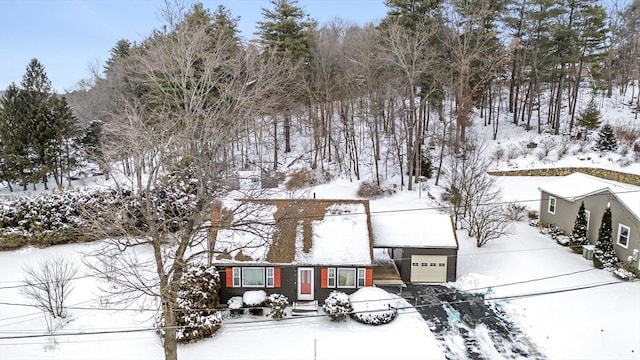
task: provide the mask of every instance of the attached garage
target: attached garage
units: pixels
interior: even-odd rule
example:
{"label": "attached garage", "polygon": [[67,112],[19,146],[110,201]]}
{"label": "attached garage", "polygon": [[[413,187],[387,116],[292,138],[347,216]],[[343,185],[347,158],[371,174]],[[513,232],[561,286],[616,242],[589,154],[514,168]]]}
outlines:
{"label": "attached garage", "polygon": [[413,214],[401,213],[390,213],[372,214],[371,219],[374,237],[374,248],[387,249],[390,258],[394,262],[402,281],[413,283],[439,283],[455,281],[457,276],[457,259],[458,243],[452,220],[448,215],[433,214],[427,215],[420,213],[418,218]]}
{"label": "attached garage", "polygon": [[411,255],[410,282],[413,283],[439,283],[447,281],[447,256],[425,255]]}

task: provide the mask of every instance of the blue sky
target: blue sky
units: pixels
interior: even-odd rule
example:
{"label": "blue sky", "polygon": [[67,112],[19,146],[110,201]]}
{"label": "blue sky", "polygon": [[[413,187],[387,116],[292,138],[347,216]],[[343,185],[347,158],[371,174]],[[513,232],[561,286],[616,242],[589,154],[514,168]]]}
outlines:
{"label": "blue sky", "polygon": [[[119,39],[125,38],[131,41],[139,41],[163,23],[158,16],[158,11],[164,2],[160,0],[0,0],[0,90],[4,90],[12,82],[20,82],[30,59],[37,57],[44,66],[55,90],[61,92],[71,89],[80,79],[89,77],[89,66],[98,64],[102,65],[109,55],[109,51]],[[323,24],[337,17],[359,24],[380,20],[387,13],[383,0],[299,0],[299,5],[313,18]],[[233,15],[240,18],[239,26],[243,37],[252,39],[256,22],[262,19],[261,8],[271,8],[270,0],[220,0],[216,1],[202,0],[205,6],[213,11],[220,3],[230,9]]]}

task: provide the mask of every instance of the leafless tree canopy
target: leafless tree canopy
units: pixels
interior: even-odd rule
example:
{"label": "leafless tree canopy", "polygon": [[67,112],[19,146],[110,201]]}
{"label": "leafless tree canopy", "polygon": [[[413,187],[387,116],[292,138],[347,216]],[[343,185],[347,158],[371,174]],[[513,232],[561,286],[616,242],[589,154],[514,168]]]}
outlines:
{"label": "leafless tree canopy", "polygon": [[65,307],[68,298],[73,289],[72,281],[78,270],[69,259],[61,257],[49,258],[42,261],[37,265],[24,268],[25,277],[23,281],[24,285],[23,292],[27,297],[35,302],[37,307],[41,309],[54,318],[65,318],[67,314]]}

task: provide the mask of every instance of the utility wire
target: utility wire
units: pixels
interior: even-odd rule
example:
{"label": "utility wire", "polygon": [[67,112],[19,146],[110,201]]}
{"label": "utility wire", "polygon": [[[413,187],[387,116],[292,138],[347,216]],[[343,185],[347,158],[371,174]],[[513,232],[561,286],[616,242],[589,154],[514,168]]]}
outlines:
{"label": "utility wire", "polygon": [[[577,287],[519,294],[488,298],[482,300],[493,302],[497,301],[514,300],[531,297],[550,295],[596,288],[601,287],[624,283],[622,280],[602,283],[590,284]],[[143,328],[120,330],[108,330],[88,332],[68,332],[53,334],[41,334],[10,336],[0,336],[0,340],[8,340],[38,338],[43,338],[61,336],[76,336],[97,335],[157,331],[157,328]],[[286,322],[297,318],[292,317],[279,320],[272,319],[254,320],[231,322],[225,324],[225,327],[232,327],[240,325],[251,325],[255,327],[262,323]],[[412,305],[394,308],[397,310],[404,310],[417,311],[417,308],[442,306],[443,304],[452,305],[472,302],[473,300],[458,300],[454,301],[443,301],[439,304],[425,304],[412,306]],[[351,314],[388,311],[388,308],[383,310],[369,310],[358,312],[352,312]],[[328,314],[317,314],[303,317],[306,318],[315,318],[328,317]],[[249,331],[251,327],[246,327],[235,331]],[[388,301],[394,299],[385,299]]]}

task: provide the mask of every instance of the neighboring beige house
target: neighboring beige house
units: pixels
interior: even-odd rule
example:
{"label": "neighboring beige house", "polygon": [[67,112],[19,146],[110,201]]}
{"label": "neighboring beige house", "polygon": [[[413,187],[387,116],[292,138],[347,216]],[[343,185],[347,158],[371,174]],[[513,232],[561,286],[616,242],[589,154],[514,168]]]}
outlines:
{"label": "neighboring beige house", "polygon": [[640,271],[640,265],[638,261],[640,248],[640,187],[603,179],[577,172],[549,182],[539,187],[541,193],[540,214],[540,225],[546,227],[552,224],[556,225],[568,235],[572,230],[580,204],[584,201],[588,224],[587,236],[592,245],[596,242],[602,217],[607,207],[611,207],[614,249],[619,258],[623,261],[632,263]]}

